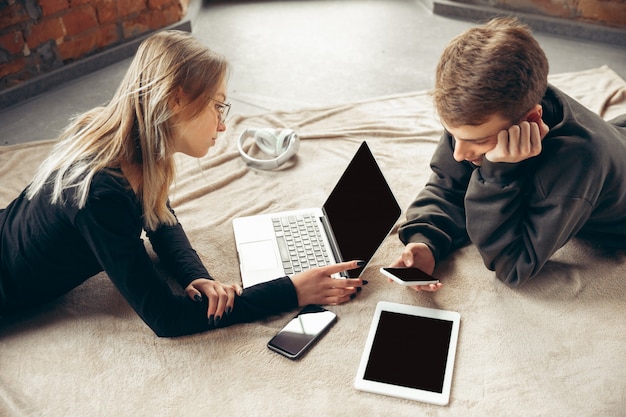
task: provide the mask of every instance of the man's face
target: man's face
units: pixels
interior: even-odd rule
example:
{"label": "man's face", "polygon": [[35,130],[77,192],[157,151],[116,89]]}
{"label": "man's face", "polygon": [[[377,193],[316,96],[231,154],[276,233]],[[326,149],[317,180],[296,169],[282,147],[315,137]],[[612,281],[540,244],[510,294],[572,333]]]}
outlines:
{"label": "man's face", "polygon": [[503,130],[507,130],[513,123],[496,114],[488,118],[486,122],[476,126],[470,125],[465,125],[457,127],[453,127],[442,123],[444,128],[452,135],[455,141],[455,146],[453,156],[457,162],[468,161],[477,166],[481,166],[484,158],[485,154],[496,146],[498,133]]}

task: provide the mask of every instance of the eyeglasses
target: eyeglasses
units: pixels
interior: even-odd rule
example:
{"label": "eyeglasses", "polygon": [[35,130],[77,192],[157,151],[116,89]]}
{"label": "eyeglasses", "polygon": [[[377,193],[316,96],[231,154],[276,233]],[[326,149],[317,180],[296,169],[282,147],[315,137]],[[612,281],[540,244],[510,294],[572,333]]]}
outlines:
{"label": "eyeglasses", "polygon": [[231,103],[226,103],[210,98],[210,100],[214,101],[216,104],[216,108],[219,114],[220,123],[224,124],[227,117],[229,113],[231,105]]}

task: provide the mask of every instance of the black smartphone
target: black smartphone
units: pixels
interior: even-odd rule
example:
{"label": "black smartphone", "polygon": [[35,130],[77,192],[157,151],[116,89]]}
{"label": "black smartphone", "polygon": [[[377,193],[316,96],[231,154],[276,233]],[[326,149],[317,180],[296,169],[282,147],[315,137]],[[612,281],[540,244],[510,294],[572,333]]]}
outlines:
{"label": "black smartphone", "polygon": [[392,268],[384,267],[380,269],[381,273],[402,285],[410,286],[417,285],[424,285],[435,284],[439,282],[437,279],[417,268]]}
{"label": "black smartphone", "polygon": [[293,319],[270,340],[267,344],[268,348],[285,356],[291,359],[297,359],[326,331],[335,322],[337,318],[336,314],[322,307],[315,305],[308,305],[301,310]]}

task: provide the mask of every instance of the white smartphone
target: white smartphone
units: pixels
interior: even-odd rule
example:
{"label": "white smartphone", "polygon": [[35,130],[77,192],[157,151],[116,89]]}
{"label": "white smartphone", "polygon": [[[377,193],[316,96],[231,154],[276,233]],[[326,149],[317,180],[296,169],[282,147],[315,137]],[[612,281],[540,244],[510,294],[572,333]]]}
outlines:
{"label": "white smartphone", "polygon": [[439,280],[417,268],[396,268],[384,267],[379,269],[381,273],[398,283],[406,286],[437,284]]}
{"label": "white smartphone", "polygon": [[285,356],[291,359],[297,359],[310,347],[319,339],[336,320],[336,314],[317,305],[308,305],[301,310],[296,317],[295,317],[267,343],[268,348]]}

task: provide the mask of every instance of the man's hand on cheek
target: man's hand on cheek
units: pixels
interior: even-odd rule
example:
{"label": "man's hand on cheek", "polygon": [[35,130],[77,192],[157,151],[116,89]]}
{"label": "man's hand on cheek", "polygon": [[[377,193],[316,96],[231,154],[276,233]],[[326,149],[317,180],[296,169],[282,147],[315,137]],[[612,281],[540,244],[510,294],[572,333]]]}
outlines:
{"label": "man's hand on cheek", "polygon": [[517,163],[540,154],[542,147],[542,140],[547,133],[547,127],[544,123],[541,128],[537,123],[524,121],[517,125],[513,125],[507,130],[503,130],[498,133],[496,146],[485,154],[485,158],[492,162]]}

